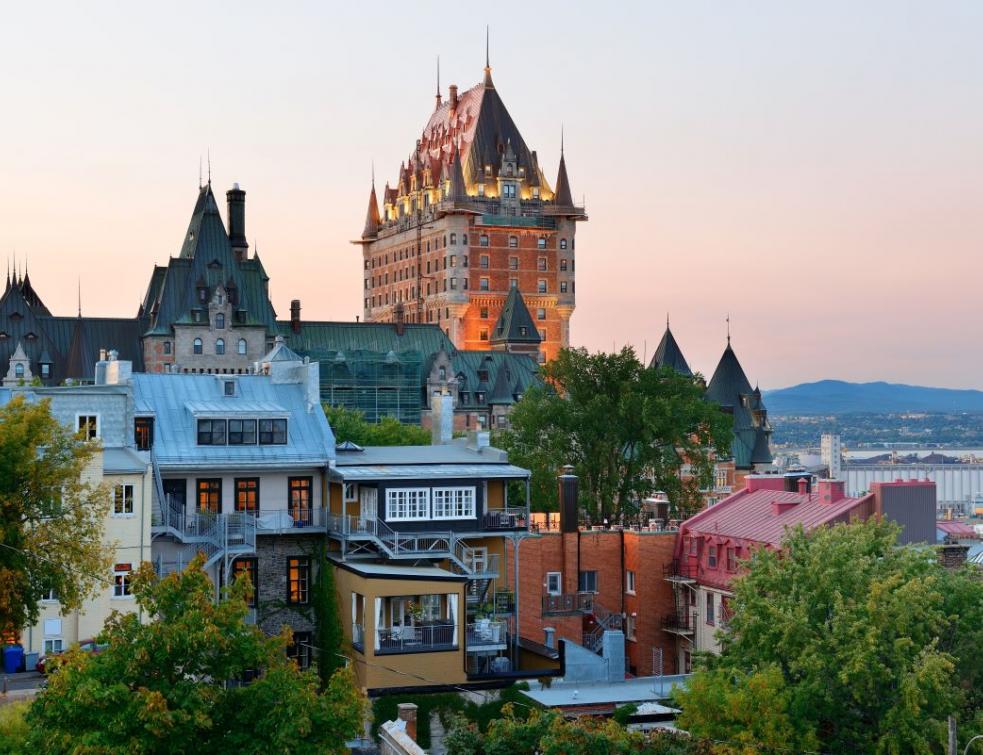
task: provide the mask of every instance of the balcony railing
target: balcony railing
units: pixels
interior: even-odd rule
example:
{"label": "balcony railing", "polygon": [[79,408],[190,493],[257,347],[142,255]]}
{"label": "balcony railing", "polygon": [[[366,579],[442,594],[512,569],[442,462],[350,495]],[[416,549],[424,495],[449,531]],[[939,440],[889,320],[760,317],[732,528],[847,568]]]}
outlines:
{"label": "balcony railing", "polygon": [[483,517],[483,528],[496,530],[505,529],[526,529],[528,520],[527,511],[525,507],[507,507],[502,509],[493,509],[488,511]]}
{"label": "balcony railing", "polygon": [[256,512],[242,512],[250,515],[254,519],[257,532],[264,534],[281,534],[306,530],[324,531],[327,517],[325,510],[317,506],[307,507],[288,507],[269,509],[262,509]]}
{"label": "balcony railing", "polygon": [[476,651],[504,649],[507,645],[508,639],[506,622],[486,619],[467,625],[466,630],[466,647],[468,651]]}
{"label": "balcony railing", "polygon": [[685,560],[673,559],[670,564],[663,564],[663,578],[668,580],[691,581],[695,581],[698,573],[698,566]]}
{"label": "balcony railing", "polygon": [[378,648],[377,652],[381,654],[394,653],[421,652],[457,649],[457,627],[451,623],[434,623],[414,626],[390,627],[382,627],[377,630]]}
{"label": "balcony railing", "polygon": [[667,631],[682,633],[690,633],[694,630],[695,624],[694,615],[688,611],[683,613],[676,613],[665,615],[662,620],[662,628]]}
{"label": "balcony railing", "polygon": [[574,614],[580,613],[584,614],[594,612],[594,594],[586,592],[570,593],[543,596],[542,611],[543,616]]}

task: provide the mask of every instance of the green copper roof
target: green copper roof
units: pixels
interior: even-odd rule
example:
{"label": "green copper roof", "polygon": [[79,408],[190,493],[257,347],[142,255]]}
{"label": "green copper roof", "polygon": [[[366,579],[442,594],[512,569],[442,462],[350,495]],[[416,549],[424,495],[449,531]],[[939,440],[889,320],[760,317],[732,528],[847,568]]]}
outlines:
{"label": "green copper roof", "polygon": [[654,354],[649,366],[653,368],[669,367],[681,375],[691,376],[692,372],[677,342],[668,326]]}

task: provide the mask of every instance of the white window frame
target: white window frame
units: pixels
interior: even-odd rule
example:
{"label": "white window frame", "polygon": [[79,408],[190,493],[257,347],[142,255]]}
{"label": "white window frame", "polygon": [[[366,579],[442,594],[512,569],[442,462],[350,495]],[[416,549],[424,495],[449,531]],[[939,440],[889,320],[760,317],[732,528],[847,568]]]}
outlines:
{"label": "white window frame", "polygon": [[[562,595],[562,572],[546,572],[546,588],[549,595]],[[552,583],[555,578],[555,588]]]}
{"label": "white window frame", "polygon": [[99,413],[89,412],[77,412],[75,415],[75,431],[77,432],[82,429],[79,426],[79,420],[84,417],[91,418],[95,418],[95,435],[91,438],[87,438],[87,440],[92,440],[101,438],[101,418]]}
{"label": "white window frame", "polygon": [[[113,508],[111,516],[114,518],[129,518],[135,516],[135,486],[131,483],[121,483],[114,486],[114,491]],[[117,511],[116,507],[118,502],[117,495],[122,490],[122,510]],[[129,490],[129,510],[126,509],[127,497],[127,487]]]}
{"label": "white window frame", "polygon": [[42,652],[46,655],[52,655],[62,653],[64,650],[64,642],[62,638],[45,638],[43,642],[44,651]]}
{"label": "white window frame", "polygon": [[42,595],[41,603],[58,603],[58,598],[56,590],[52,588]]}
{"label": "white window frame", "polygon": [[629,594],[635,594],[636,590],[636,575],[635,571],[631,570],[626,570],[626,587],[625,591]]}
{"label": "white window frame", "polygon": [[432,518],[436,520],[451,520],[472,519],[476,518],[476,487],[470,486],[449,487],[433,488],[431,493],[432,509]]}
{"label": "white window frame", "polygon": [[[113,578],[113,592],[112,599],[117,600],[132,600],[134,597],[131,591],[130,581],[132,577],[132,571],[116,571],[115,566],[112,574]],[[116,578],[121,578],[120,582],[116,582]],[[125,592],[118,592],[122,588]]]}
{"label": "white window frame", "polygon": [[386,521],[417,521],[430,519],[430,488],[391,488],[386,490]]}
{"label": "white window frame", "polygon": [[360,501],[358,483],[343,483],[343,498],[345,503],[352,503]]}

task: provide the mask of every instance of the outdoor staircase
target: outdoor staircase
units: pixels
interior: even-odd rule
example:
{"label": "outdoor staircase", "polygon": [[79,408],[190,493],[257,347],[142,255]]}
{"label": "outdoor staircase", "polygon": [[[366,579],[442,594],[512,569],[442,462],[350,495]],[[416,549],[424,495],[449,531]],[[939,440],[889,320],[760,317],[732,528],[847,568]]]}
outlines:
{"label": "outdoor staircase", "polygon": [[152,507],[152,535],[169,535],[181,544],[173,561],[164,562],[159,556],[155,563],[158,574],[163,576],[174,571],[181,571],[199,552],[205,555],[204,568],[208,568],[224,558],[227,568],[231,559],[237,556],[254,553],[256,549],[256,521],[252,515],[242,512],[219,514],[208,512],[186,512],[184,503],[176,502],[163,492],[163,485],[156,459],[151,452],[154,483]]}
{"label": "outdoor staircase", "polygon": [[583,646],[593,652],[600,654],[602,649],[604,631],[622,629],[623,621],[622,614],[608,611],[595,601],[593,611],[596,626],[591,631],[583,633]]}

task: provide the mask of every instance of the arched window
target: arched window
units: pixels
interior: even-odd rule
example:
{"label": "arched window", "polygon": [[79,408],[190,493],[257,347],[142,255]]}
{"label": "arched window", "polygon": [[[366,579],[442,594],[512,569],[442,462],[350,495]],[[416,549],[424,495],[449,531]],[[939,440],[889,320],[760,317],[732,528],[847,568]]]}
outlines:
{"label": "arched window", "polygon": [[23,378],[25,374],[25,369],[23,364],[15,364],[15,377],[19,378]]}
{"label": "arched window", "polygon": [[225,344],[224,339],[220,338],[216,340],[215,347],[215,351],[216,355],[225,355]]}
{"label": "arched window", "polygon": [[193,353],[200,356],[203,352],[203,346],[201,338],[195,338],[193,342]]}
{"label": "arched window", "polygon": [[238,355],[247,355],[247,341],[243,338],[238,339]]}
{"label": "arched window", "polygon": [[215,317],[215,329],[225,329],[225,317],[224,313],[217,313]]}

